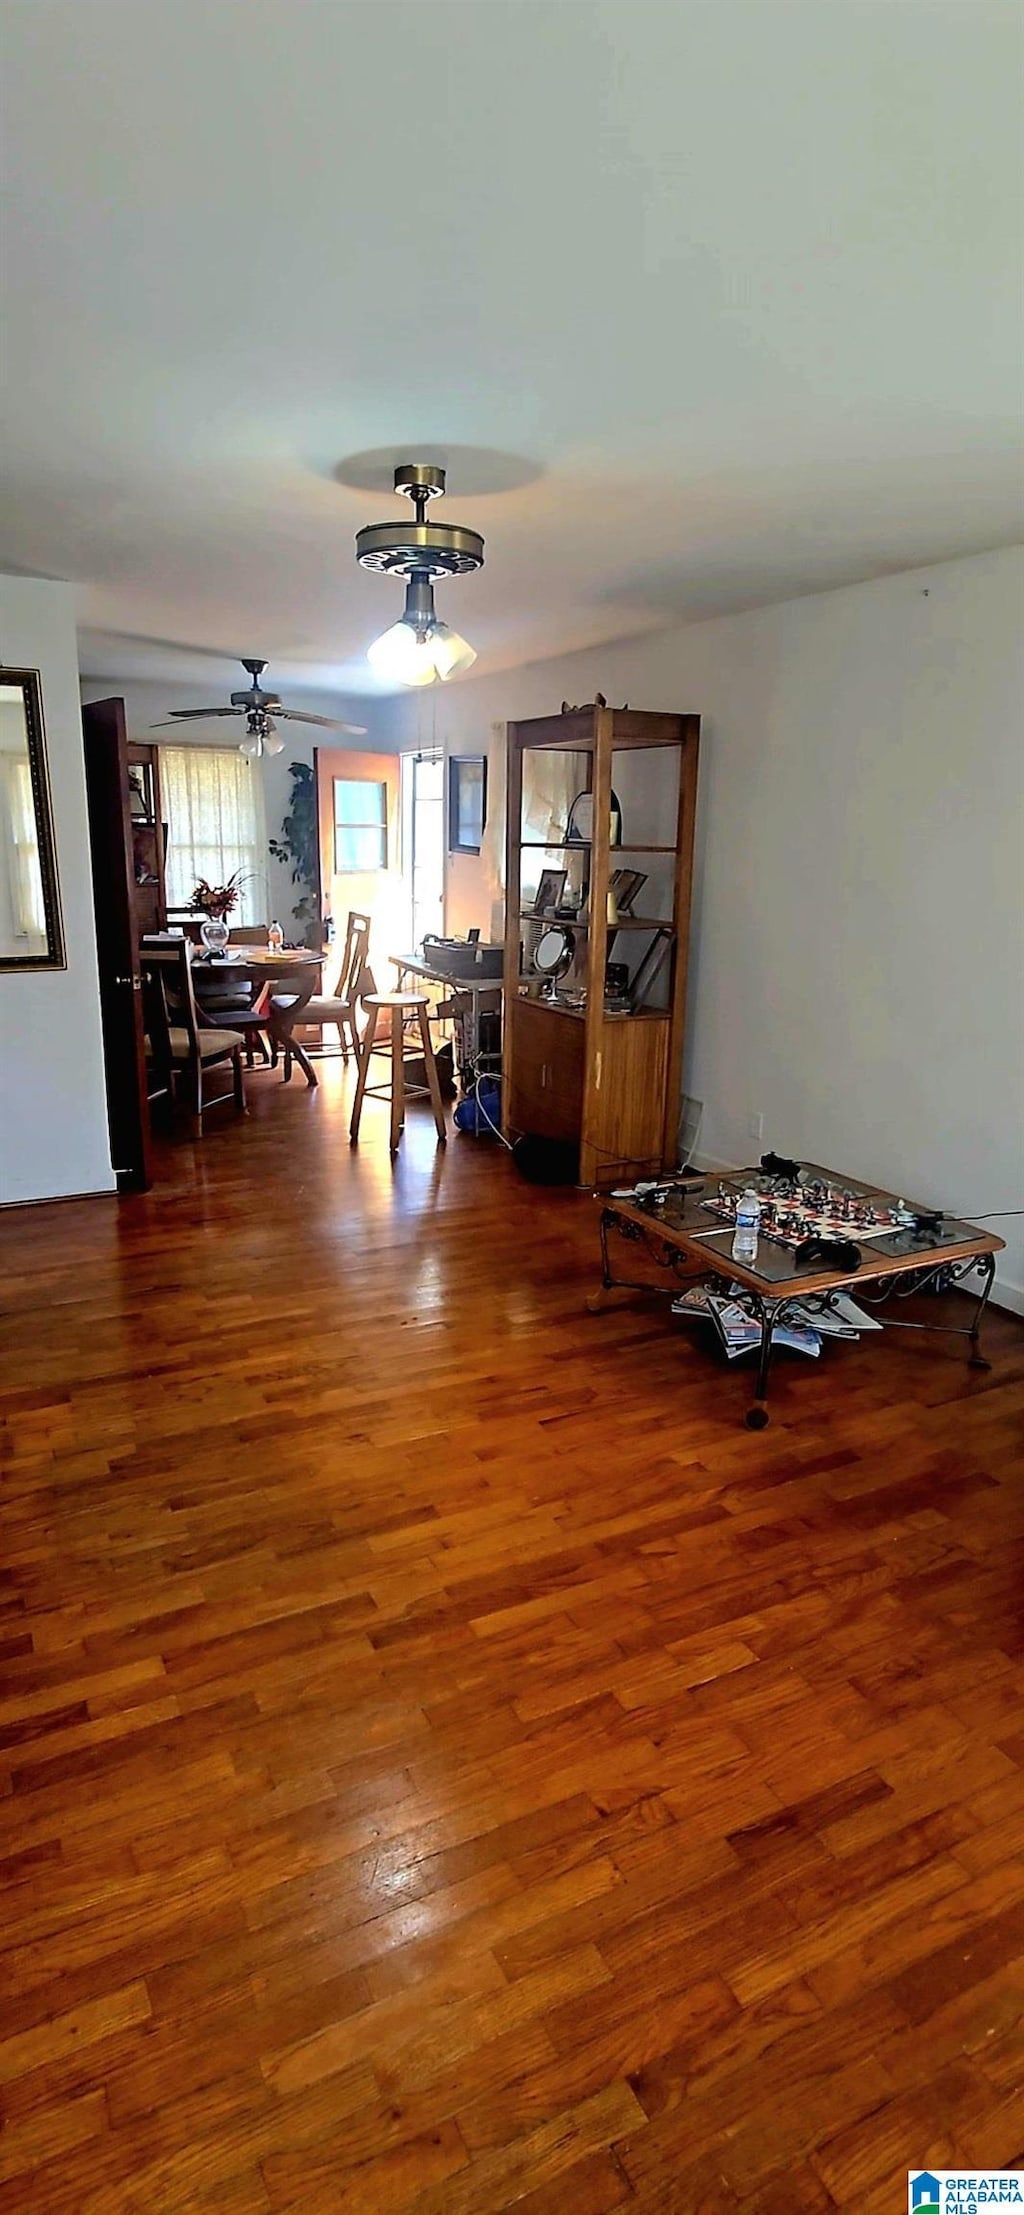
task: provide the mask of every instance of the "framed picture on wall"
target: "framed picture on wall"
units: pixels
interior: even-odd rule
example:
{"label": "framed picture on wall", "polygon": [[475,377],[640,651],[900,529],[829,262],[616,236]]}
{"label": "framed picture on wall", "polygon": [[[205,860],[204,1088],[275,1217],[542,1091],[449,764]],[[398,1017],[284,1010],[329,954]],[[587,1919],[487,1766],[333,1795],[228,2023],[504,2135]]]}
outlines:
{"label": "framed picture on wall", "polygon": [[486,819],[487,763],[483,756],[449,758],[448,767],[448,850],[454,853],[479,853]]}

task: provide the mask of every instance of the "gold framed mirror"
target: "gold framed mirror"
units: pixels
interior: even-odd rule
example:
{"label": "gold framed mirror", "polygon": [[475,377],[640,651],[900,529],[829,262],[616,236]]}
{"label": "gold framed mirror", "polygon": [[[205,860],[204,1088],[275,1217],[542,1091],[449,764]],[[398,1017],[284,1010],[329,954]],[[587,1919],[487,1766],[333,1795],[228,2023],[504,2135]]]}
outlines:
{"label": "gold framed mirror", "polygon": [[66,967],[46,756],[40,671],[0,666],[0,971],[54,969]]}

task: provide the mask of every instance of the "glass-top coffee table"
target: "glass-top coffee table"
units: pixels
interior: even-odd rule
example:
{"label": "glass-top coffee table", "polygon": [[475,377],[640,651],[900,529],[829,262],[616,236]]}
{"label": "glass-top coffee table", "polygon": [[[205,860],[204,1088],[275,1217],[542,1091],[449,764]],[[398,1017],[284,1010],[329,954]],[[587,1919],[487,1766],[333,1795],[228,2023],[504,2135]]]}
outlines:
{"label": "glass-top coffee table", "polygon": [[[813,1164],[801,1162],[798,1179],[773,1176],[759,1170],[659,1185],[642,1196],[601,1193],[602,1288],[587,1304],[595,1312],[611,1292],[626,1290],[649,1293],[658,1287],[614,1275],[610,1239],[644,1246],[651,1259],[672,1272],[677,1283],[713,1279],[740,1286],[761,1330],[756,1393],[745,1417],[749,1428],[762,1428],[768,1423],[767,1392],[773,1332],[794,1302],[825,1312],[840,1290],[857,1296],[870,1285],[874,1310],[909,1277],[922,1289],[943,1272],[945,1284],[980,1274],[981,1282],[971,1322],[964,1326],[924,1323],[885,1316],[900,1327],[949,1331],[968,1338],[970,1366],[988,1368],[979,1345],[981,1323],[995,1274],[995,1257],[1005,1242],[970,1223]],[[740,1192],[757,1190],[765,1212],[754,1258],[741,1261],[733,1256],[735,1202]],[[861,1256],[854,1267],[839,1267],[834,1261],[798,1265],[797,1248],[806,1238],[819,1235],[852,1242]]]}

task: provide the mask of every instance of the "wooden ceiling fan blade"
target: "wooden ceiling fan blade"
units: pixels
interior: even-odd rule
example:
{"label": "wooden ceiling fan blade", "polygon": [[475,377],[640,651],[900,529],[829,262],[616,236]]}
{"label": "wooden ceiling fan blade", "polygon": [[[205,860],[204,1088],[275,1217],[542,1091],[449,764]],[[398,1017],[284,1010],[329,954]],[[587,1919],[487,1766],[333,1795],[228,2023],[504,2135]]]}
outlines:
{"label": "wooden ceiling fan blade", "polygon": [[171,711],[170,716],[151,726],[153,728],[167,727],[172,723],[187,720],[208,719],[212,717],[234,716],[245,711],[232,707],[211,707],[199,710]]}
{"label": "wooden ceiling fan blade", "polygon": [[359,726],[337,719],[305,712],[282,708],[275,708],[273,712],[278,719],[292,720],[320,727],[342,731],[352,735],[367,736],[367,726]]}

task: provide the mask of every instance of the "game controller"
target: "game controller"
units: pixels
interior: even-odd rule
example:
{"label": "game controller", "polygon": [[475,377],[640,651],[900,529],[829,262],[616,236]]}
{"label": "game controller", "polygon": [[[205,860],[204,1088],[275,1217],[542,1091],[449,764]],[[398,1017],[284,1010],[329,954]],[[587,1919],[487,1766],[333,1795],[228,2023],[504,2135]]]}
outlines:
{"label": "game controller", "polygon": [[796,1249],[795,1261],[798,1268],[805,1268],[820,1264],[823,1269],[833,1268],[849,1272],[857,1271],[863,1259],[861,1249],[851,1240],[812,1237],[804,1240]]}
{"label": "game controller", "polygon": [[771,1150],[760,1157],[760,1168],[763,1173],[774,1179],[784,1179],[798,1185],[801,1175],[801,1166],[799,1162],[788,1157],[782,1157]]}

